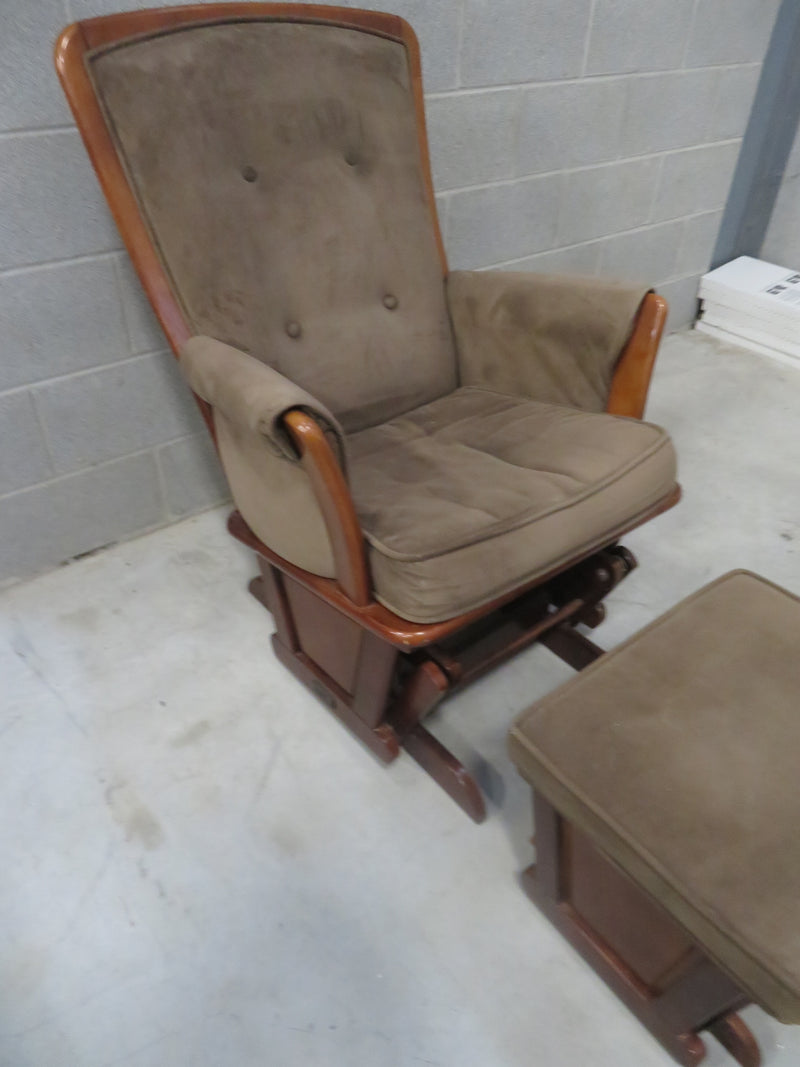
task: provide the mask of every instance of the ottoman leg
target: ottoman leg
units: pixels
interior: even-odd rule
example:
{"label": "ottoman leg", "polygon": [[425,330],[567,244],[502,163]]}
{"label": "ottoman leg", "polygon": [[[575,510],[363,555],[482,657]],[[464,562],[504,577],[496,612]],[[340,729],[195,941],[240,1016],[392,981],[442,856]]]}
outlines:
{"label": "ottoman leg", "polygon": [[761,1067],[762,1060],[759,1047],[753,1034],[741,1018],[734,1013],[709,1024],[707,1028],[742,1067]]}
{"label": "ottoman leg", "polygon": [[690,1067],[703,1061],[706,1049],[699,1032],[707,1028],[743,1067],[760,1067],[760,1054],[754,1037],[736,1011],[750,1002],[746,994],[704,954],[664,909],[594,847],[590,840],[562,817],[539,793],[534,794],[537,863],[522,874],[522,886],[538,907],[679,1064]]}

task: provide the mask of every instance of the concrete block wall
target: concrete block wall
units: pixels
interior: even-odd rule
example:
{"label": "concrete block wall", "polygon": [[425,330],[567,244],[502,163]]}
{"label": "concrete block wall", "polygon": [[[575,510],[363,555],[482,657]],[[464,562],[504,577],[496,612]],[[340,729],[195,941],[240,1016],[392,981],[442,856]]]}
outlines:
{"label": "concrete block wall", "polygon": [[428,121],[436,186],[443,209],[446,242],[453,267],[591,272],[643,279],[657,286],[672,304],[671,327],[681,326],[693,318],[698,277],[708,266],[779,0],[659,0],[643,5],[635,0],[465,0],[458,85],[428,94]]}
{"label": "concrete block wall", "polygon": [[[656,283],[673,304],[673,326],[690,321],[698,276],[707,266],[778,0],[559,0],[395,0],[385,4],[411,21],[421,39],[434,174],[444,233],[452,267],[614,273]],[[200,421],[130,267],[51,68],[52,41],[67,22],[134,6],[152,6],[155,0],[4,0],[0,58],[0,583],[14,580],[201,510],[225,499],[224,483]]]}

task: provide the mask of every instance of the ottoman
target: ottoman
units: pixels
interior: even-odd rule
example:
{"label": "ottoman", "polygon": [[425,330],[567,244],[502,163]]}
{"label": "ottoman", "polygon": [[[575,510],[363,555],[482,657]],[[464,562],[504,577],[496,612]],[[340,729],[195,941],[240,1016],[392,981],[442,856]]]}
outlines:
{"label": "ottoman", "polygon": [[706,1051],[698,1032],[709,1029],[744,1067],[760,1064],[758,1044],[736,1011],[752,1001],[785,1023],[800,1023],[800,600],[756,575],[737,570],[707,586],[521,715],[512,728],[509,743],[512,760],[534,791],[536,864],[523,874],[523,886],[539,907],[680,1064],[699,1064]]}

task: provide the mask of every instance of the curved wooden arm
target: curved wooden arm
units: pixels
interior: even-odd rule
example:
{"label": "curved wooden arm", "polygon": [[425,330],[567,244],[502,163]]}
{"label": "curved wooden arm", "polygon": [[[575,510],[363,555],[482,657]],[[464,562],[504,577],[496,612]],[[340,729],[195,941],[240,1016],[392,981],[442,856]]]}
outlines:
{"label": "curved wooden arm", "polygon": [[654,293],[649,293],[642,302],[632,334],[618,361],[612,382],[606,409],[611,414],[641,418],[644,412],[647,395],[654,364],[667,316],[668,306],[664,298]]}
{"label": "curved wooden arm", "polygon": [[356,606],[367,606],[371,601],[371,589],[363,536],[348,486],[341,468],[323,430],[313,417],[301,410],[295,409],[286,413],[283,422],[300,456],[303,467],[309,478],[321,511],[332,547],[338,584]]}

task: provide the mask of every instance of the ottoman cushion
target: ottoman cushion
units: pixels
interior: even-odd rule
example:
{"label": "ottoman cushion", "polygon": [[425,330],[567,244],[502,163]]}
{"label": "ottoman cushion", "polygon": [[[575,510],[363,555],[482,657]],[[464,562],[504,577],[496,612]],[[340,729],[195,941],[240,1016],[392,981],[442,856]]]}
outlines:
{"label": "ottoman cushion", "polygon": [[786,1023],[800,1023],[800,599],[751,573],[736,571],[707,586],[524,713],[512,728],[509,749],[522,774],[569,820],[586,832],[610,859],[659,901],[756,1002]]}

